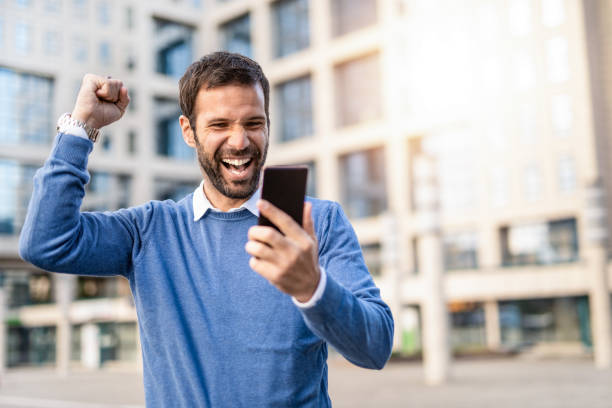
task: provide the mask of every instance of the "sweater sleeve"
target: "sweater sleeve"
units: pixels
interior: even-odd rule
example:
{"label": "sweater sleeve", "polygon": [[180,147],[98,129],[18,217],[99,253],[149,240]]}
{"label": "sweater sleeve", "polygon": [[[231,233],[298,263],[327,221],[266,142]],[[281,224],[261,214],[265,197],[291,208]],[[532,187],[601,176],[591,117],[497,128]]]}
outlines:
{"label": "sweater sleeve", "polygon": [[326,287],[321,298],[314,306],[300,310],[308,327],[318,336],[326,341],[340,352],[348,360],[360,367],[382,369],[391,354],[394,325],[390,309],[380,297],[380,291],[375,285],[366,267],[358,241],[353,229],[339,205],[334,203],[321,227],[323,231],[319,236],[319,263],[325,268],[327,275]]}
{"label": "sweater sleeve", "polygon": [[19,253],[23,259],[41,268],[54,272],[103,276],[122,275],[127,277],[130,270],[134,252],[141,244],[137,218],[151,211],[147,207],[111,212],[80,212],[80,208],[85,192],[84,186],[89,180],[89,175],[86,169],[89,154],[94,146],[91,141],[71,135],[59,133],[56,137],[52,151],[44,166],[38,170],[34,178],[33,191],[19,243]]}

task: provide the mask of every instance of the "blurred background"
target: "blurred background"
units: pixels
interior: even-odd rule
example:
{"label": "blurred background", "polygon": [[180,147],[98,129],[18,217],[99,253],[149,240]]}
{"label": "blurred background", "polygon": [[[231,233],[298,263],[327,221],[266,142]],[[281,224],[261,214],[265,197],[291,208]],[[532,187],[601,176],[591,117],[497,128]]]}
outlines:
{"label": "blurred background", "polygon": [[17,253],[17,242],[31,192],[33,174],[49,154],[57,117],[72,110],[83,73],[92,72],[124,80],[132,101],[123,120],[104,129],[89,162],[91,177],[82,210],[113,210],[155,199],[181,199],[199,185],[200,175],[193,151],[184,144],[178,123],[177,81],[189,64],[203,54],[220,49],[240,52],[260,62],[271,83],[271,164],[307,164],[310,169],[308,195],[340,202],[354,225],[370,270],[396,320],[395,358],[422,358],[424,382],[439,385],[448,380],[454,356],[493,356],[512,354],[581,358],[609,372],[612,362],[611,291],[612,169],[612,3],[605,0],[61,0],[0,0],[0,366],[3,372],[31,366],[54,367],[61,373],[80,368],[137,367],[141,364],[135,311],[127,280],[53,275],[22,262]]}

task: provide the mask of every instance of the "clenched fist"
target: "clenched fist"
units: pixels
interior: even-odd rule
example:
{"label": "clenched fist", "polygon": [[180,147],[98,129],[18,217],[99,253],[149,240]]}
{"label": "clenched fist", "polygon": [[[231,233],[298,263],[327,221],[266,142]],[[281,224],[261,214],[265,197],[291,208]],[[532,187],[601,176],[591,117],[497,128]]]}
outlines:
{"label": "clenched fist", "polygon": [[123,115],[129,103],[128,89],[122,85],[122,81],[110,78],[106,78],[92,74],[86,74],[83,79],[72,114],[72,118],[79,120],[94,128],[99,129],[120,119]]}

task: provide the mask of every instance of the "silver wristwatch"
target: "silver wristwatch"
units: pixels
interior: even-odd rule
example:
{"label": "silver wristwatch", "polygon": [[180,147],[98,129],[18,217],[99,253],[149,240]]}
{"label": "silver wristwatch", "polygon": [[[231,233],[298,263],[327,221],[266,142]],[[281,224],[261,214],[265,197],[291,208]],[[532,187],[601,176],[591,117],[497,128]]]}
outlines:
{"label": "silver wristwatch", "polygon": [[65,113],[58,119],[56,131],[60,132],[64,132],[67,128],[74,127],[79,127],[84,129],[88,137],[91,141],[95,143],[99,135],[100,130],[89,126],[83,122],[76,119],[72,118],[70,113]]}

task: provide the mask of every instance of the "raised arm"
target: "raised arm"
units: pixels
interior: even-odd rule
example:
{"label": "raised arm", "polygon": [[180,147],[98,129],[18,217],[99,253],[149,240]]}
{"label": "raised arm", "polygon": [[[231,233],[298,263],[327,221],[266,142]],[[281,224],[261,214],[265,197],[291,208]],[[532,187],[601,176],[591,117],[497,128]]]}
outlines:
{"label": "raised arm", "polygon": [[84,186],[89,180],[87,169],[88,156],[93,147],[93,142],[86,137],[88,127],[98,129],[121,118],[129,102],[127,90],[120,81],[88,74],[84,78],[67,129],[57,135],[50,156],[42,168],[38,170],[34,178],[34,186],[24,226],[20,237],[19,250],[22,258],[42,268],[57,272],[99,275],[127,275],[133,247],[140,241],[134,218],[135,211],[123,210],[112,213],[79,213],[84,193]]}

